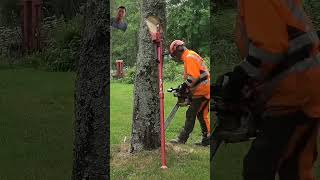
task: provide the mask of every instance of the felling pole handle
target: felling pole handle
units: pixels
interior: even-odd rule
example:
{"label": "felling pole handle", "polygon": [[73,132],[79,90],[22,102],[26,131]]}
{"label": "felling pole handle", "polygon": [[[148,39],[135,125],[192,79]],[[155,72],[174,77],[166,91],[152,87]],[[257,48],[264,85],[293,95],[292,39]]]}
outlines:
{"label": "felling pole handle", "polygon": [[158,70],[159,90],[160,110],[160,118],[161,146],[161,158],[162,164],[161,168],[166,170],[167,166],[166,160],[165,141],[165,136],[164,107],[164,103],[163,82],[163,47],[162,32],[160,21],[158,17],[152,16],[148,16],[145,21],[147,25],[149,32],[150,33],[152,42],[155,44],[156,48],[157,59],[158,65]]}

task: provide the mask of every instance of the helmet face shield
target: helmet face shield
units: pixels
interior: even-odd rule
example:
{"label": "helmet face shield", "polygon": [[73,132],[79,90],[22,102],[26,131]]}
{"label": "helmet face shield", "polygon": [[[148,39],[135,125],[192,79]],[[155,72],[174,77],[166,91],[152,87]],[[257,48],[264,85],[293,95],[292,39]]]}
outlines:
{"label": "helmet face shield", "polygon": [[169,54],[170,61],[171,60],[177,62],[177,58],[172,54]]}
{"label": "helmet face shield", "polygon": [[176,59],[176,54],[177,56],[176,52],[172,52],[174,53],[170,53],[170,58],[174,59],[175,57]]}
{"label": "helmet face shield", "polygon": [[176,54],[176,51],[172,54],[170,53],[169,55],[170,59],[178,63],[181,62],[180,57],[179,57],[177,52]]}
{"label": "helmet face shield", "polygon": [[169,59],[174,59],[175,57],[171,54],[169,54]]}

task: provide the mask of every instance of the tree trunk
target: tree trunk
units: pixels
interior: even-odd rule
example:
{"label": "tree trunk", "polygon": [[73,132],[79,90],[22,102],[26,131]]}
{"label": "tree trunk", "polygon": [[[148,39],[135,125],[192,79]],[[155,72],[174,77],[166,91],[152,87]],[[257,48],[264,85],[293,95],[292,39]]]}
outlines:
{"label": "tree trunk", "polygon": [[81,49],[80,50],[80,58],[76,65],[77,71],[75,90],[75,128],[74,157],[73,172],[72,179],[77,180],[90,179],[94,179],[104,180],[109,179],[109,132],[109,62],[110,29],[109,22],[110,21],[109,4],[108,0],[88,0],[85,15],[85,25]]}
{"label": "tree trunk", "polygon": [[138,152],[142,150],[149,150],[158,148],[160,145],[160,115],[159,98],[158,75],[158,65],[156,59],[157,58],[154,46],[151,40],[145,20],[149,15],[154,15],[159,17],[163,26],[165,23],[165,0],[143,0],[140,4],[141,15],[141,19],[139,35],[139,47],[136,68],[137,66],[136,72],[134,94],[134,99],[133,120],[132,129],[131,152]]}

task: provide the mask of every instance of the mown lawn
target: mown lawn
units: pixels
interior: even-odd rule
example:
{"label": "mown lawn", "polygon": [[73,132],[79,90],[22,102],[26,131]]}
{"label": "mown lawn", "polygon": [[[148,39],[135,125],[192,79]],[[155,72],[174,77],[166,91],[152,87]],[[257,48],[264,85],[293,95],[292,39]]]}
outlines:
{"label": "mown lawn", "polygon": [[[0,75],[0,180],[59,180],[70,179],[72,170],[73,124],[74,73],[52,73],[25,69],[15,70],[9,70],[1,69]],[[160,169],[160,155],[158,151],[147,151],[134,155],[128,154],[131,130],[132,107],[133,97],[132,99],[133,86],[127,84],[111,83],[111,165],[111,179],[209,179],[209,148],[197,147],[192,144],[201,138],[200,130],[198,122],[190,139],[186,145],[180,146],[167,145],[168,169],[164,171]],[[222,146],[215,160],[215,174],[214,179],[221,180],[241,180],[242,159],[248,148],[249,143]],[[175,119],[167,131],[167,141],[175,137],[183,125],[185,108],[179,110]],[[166,93],[165,110],[167,115],[175,103],[175,99],[170,93]],[[318,159],[316,171],[318,179],[320,178],[320,165]],[[171,83],[165,84],[166,88],[175,87],[179,84]]]}
{"label": "mown lawn", "polygon": [[[189,142],[183,146],[176,146],[168,145],[168,169],[164,171],[161,170],[160,155],[158,151],[149,152],[147,151],[137,155],[132,155],[128,153],[130,146],[131,125],[133,96],[133,86],[131,85],[116,83],[111,83],[111,151],[112,155],[111,166],[111,175],[112,179],[125,179],[129,177],[132,179],[209,179],[209,157],[208,149],[196,147],[192,144],[200,139],[200,130],[199,123],[196,121],[195,133],[194,131]],[[250,142],[244,143],[222,145],[219,150],[215,159],[214,166],[214,171],[213,180],[242,180],[242,161],[249,148]],[[167,140],[169,140],[177,135],[184,122],[184,115],[186,108],[179,110],[173,122],[167,131]],[[169,93],[165,93],[165,113],[168,114],[175,103],[175,98]],[[315,172],[320,179],[320,166],[318,162]],[[165,84],[166,88],[177,86],[179,84],[171,83]]]}
{"label": "mown lawn", "polygon": [[[243,158],[246,154],[250,146],[250,142],[246,143],[232,144],[226,145],[221,147],[217,153],[214,163],[214,172],[213,179],[216,180],[242,180],[242,162]],[[316,179],[320,179],[320,160],[318,156],[318,159],[316,163],[314,171],[316,175]],[[320,140],[319,142],[318,151],[320,151]]]}
{"label": "mown lawn", "polygon": [[[146,151],[140,154],[132,155],[128,152],[130,148],[131,125],[133,106],[133,85],[122,84],[118,83],[111,83],[111,127],[111,154],[112,158],[111,163],[111,178],[114,179],[182,179],[209,179],[209,147],[199,147],[192,144],[202,139],[199,124],[197,121],[194,131],[191,136],[186,145],[174,146],[169,143],[167,145],[167,155],[168,169],[164,170],[159,169],[161,168],[160,154],[158,150],[152,151]],[[167,141],[176,137],[184,123],[184,120],[186,108],[181,108],[177,113],[173,121],[167,130],[166,136]],[[167,116],[177,101],[172,94],[165,92],[165,114]],[[180,83],[165,83],[165,89],[176,87]]]}
{"label": "mown lawn", "polygon": [[0,180],[57,180],[70,179],[71,175],[72,165],[73,131],[73,92],[74,82],[72,73],[54,73],[20,69],[22,70],[0,70]]}

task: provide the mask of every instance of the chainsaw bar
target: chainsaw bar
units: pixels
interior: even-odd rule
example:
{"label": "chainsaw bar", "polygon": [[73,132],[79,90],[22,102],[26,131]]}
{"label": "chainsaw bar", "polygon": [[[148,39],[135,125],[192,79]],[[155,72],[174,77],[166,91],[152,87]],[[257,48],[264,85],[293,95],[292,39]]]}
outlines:
{"label": "chainsaw bar", "polygon": [[170,124],[174,117],[180,106],[178,103],[177,103],[171,111],[165,122],[165,131]]}

